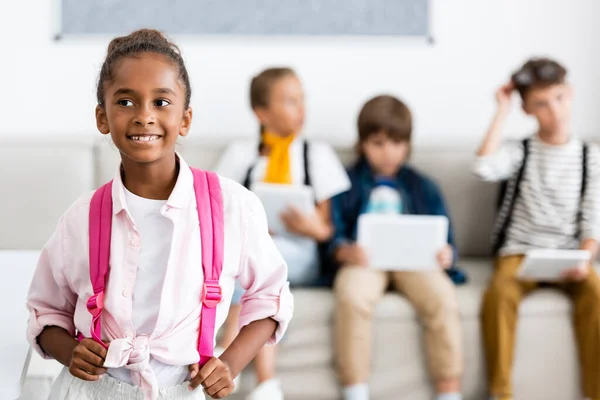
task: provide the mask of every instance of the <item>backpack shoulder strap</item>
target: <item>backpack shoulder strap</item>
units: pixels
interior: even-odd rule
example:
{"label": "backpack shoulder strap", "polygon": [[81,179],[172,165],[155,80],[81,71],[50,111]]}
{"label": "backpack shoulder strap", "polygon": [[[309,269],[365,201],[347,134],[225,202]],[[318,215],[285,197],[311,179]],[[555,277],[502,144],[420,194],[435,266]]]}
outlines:
{"label": "backpack shoulder strap", "polygon": [[585,192],[586,192],[588,171],[588,151],[589,149],[587,143],[583,142],[582,151],[582,173],[580,191],[580,197],[579,206],[577,214],[577,225],[578,225],[575,237],[579,238],[581,234],[581,223],[583,219],[583,207]]}
{"label": "backpack shoulder strap", "polygon": [[242,184],[246,189],[250,190],[251,183],[251,179],[253,171],[255,167],[255,163],[254,163],[247,169],[246,174],[244,180]]}
{"label": "backpack shoulder strap", "polygon": [[308,186],[312,186],[312,182],[309,171],[309,145],[308,140],[305,139],[303,143],[303,159],[304,177],[305,175],[304,181],[304,185]]}
{"label": "backpack shoulder strap", "polygon": [[86,304],[88,310],[92,315],[92,324],[90,330],[93,339],[105,347],[108,347],[102,342],[101,327],[101,316],[104,306],[104,293],[106,284],[106,280],[109,272],[110,250],[112,219],[112,180],[95,191],[90,204],[89,217],[89,260],[90,278],[94,294],[89,298]]}
{"label": "backpack shoulder strap", "polygon": [[589,148],[588,144],[584,142],[583,144],[582,153],[582,177],[580,193],[581,201],[583,201],[583,198],[585,194],[587,185],[588,165],[588,156]]}
{"label": "backpack shoulder strap", "polygon": [[521,169],[523,169],[526,163],[529,153],[529,146],[530,138],[527,138],[522,140],[523,150],[524,152],[523,157],[523,161],[521,167]]}
{"label": "backpack shoulder strap", "polygon": [[[518,190],[521,182],[523,178],[527,163],[529,154],[529,144],[530,140],[531,139],[527,138],[522,141],[523,149],[523,158],[521,164],[521,165],[518,170],[516,177],[516,183],[515,181],[516,186],[515,189]],[[516,199],[516,194],[513,200],[514,202]]]}
{"label": "backpack shoulder strap", "polygon": [[203,365],[212,358],[214,350],[214,338],[217,306],[222,300],[222,291],[219,282],[223,264],[224,230],[223,201],[219,177],[214,173],[192,168],[194,179],[194,186],[200,230],[202,254],[202,264],[204,276],[204,283],[202,293],[202,310],[198,343],[198,349],[200,356],[199,364]]}
{"label": "backpack shoulder strap", "polygon": [[503,245],[506,238],[506,234],[510,225],[513,211],[518,197],[520,193],[520,185],[523,179],[529,154],[529,146],[530,138],[522,139],[523,153],[523,158],[521,164],[514,177],[514,182],[511,182],[513,190],[510,199],[508,193],[508,181],[502,182],[500,189],[500,197],[498,203],[501,212],[505,213],[505,215],[501,222],[493,244],[493,250],[495,254],[500,250]]}

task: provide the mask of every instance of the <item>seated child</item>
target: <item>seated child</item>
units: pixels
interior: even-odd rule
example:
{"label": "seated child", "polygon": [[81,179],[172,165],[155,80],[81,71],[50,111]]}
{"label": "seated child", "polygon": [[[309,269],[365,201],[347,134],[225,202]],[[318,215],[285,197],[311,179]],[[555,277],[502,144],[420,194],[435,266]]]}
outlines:
{"label": "seated child", "polygon": [[377,213],[439,215],[448,216],[440,191],[434,182],[407,164],[411,146],[412,120],[410,110],[399,100],[390,96],[378,96],[368,101],[363,107],[358,117],[359,161],[348,171],[352,184],[351,190],[335,197],[332,202],[332,216],[335,232],[331,250],[341,266],[334,283],[335,301],[335,350],[340,377],[344,387],[343,400],[367,400],[369,396],[368,384],[371,353],[372,318],[374,309],[391,282],[396,291],[403,294],[412,304],[424,323],[428,362],[438,395],[437,400],[460,400],[460,380],[463,369],[463,360],[460,321],[454,284],[446,272],[458,258],[450,228],[448,238],[448,244],[440,249],[437,255],[439,269],[426,272],[399,271],[387,272],[369,268],[369,260],[365,252],[356,242],[358,217],[364,213]]}
{"label": "seated child", "polygon": [[[304,122],[304,95],[301,83],[295,72],[288,68],[271,68],[262,72],[251,81],[250,100],[251,106],[260,124],[260,136],[256,139],[232,143],[219,161],[216,171],[241,183],[251,190],[254,182],[288,185],[310,185],[314,191],[316,202],[316,214],[306,215],[291,207],[282,217],[283,223],[294,236],[271,232],[274,242],[288,264],[288,278],[292,286],[314,286],[321,280],[318,249],[318,243],[328,241],[333,233],[330,218],[330,198],[348,189],[350,185],[346,172],[331,147],[323,143],[305,140],[301,135]],[[266,346],[254,360],[259,384],[248,399],[271,400],[283,399],[283,394],[275,376],[275,346]],[[221,346],[226,347],[236,333],[239,308],[234,305],[230,312]],[[233,303],[243,295],[243,291],[238,288]]]}
{"label": "seated child", "polygon": [[[540,282],[518,280],[519,266],[527,251],[533,249],[582,249],[590,251],[593,260],[597,253],[600,234],[600,154],[597,146],[582,142],[572,133],[571,120],[572,89],[566,80],[566,69],[555,61],[548,59],[531,59],[513,74],[510,81],[497,91],[498,110],[477,154],[474,171],[485,181],[507,181],[494,233],[494,247],[497,252],[495,271],[483,301],[482,322],[490,393],[495,398],[504,400],[512,399],[511,376],[519,303],[529,294],[541,286]],[[600,280],[591,265],[586,265],[566,273],[564,282],[552,285],[566,293],[574,303],[574,322],[581,366],[583,394],[588,399],[600,399]],[[523,112],[537,119],[537,132],[521,142],[511,142],[501,145],[501,128],[510,111],[511,99],[515,90],[521,96]]]}

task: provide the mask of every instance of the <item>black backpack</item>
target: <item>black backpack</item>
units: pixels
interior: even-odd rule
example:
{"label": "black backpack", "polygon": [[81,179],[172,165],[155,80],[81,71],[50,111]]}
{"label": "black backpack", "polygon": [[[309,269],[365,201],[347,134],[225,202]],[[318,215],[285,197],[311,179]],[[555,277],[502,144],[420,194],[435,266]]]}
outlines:
{"label": "black backpack", "polygon": [[[523,152],[523,160],[521,165],[513,177],[501,183],[497,203],[497,217],[494,230],[492,237],[492,248],[495,255],[501,249],[506,240],[506,235],[510,224],[516,201],[520,193],[520,186],[523,179],[529,154],[529,148],[530,138],[522,140]],[[583,143],[582,156],[582,176],[580,192],[580,205],[577,216],[578,225],[581,223],[582,215],[581,206],[585,192],[587,183],[587,169],[588,147],[586,143]],[[577,234],[579,237],[579,228]]]}

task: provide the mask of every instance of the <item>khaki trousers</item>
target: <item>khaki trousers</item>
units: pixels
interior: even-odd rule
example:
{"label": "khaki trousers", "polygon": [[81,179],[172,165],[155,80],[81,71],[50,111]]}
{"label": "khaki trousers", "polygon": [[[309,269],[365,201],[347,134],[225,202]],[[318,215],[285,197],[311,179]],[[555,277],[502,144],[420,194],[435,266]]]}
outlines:
{"label": "khaki trousers", "polygon": [[[538,282],[517,280],[517,275],[523,256],[510,256],[497,259],[494,275],[483,299],[482,325],[487,362],[487,368],[490,391],[492,395],[505,396],[512,395],[511,376],[519,305],[522,299],[540,286]],[[593,268],[587,278],[581,282],[558,283],[551,286],[564,292],[574,302],[574,323],[582,374],[583,395],[587,398],[600,399],[600,281]]]}
{"label": "khaki trousers", "polygon": [[[385,272],[363,267],[343,267],[338,273],[334,286],[336,304],[335,313],[335,332],[336,360],[341,380],[345,386],[367,382],[370,374],[372,335],[372,317],[375,306],[382,297],[391,282],[396,290],[404,295],[413,306],[424,323],[427,358],[432,377],[436,381],[460,377],[463,370],[463,360],[460,321],[454,285],[443,270],[424,272]],[[397,345],[402,347],[402,338],[399,338]]]}

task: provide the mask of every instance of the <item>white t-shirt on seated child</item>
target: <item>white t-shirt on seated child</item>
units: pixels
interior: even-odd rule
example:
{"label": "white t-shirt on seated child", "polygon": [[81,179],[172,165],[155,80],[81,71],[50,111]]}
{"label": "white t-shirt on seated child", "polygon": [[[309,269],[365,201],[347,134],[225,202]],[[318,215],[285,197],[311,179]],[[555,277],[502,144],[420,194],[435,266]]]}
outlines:
{"label": "white t-shirt on seated child", "polygon": [[[310,181],[317,202],[325,201],[350,189],[351,184],[344,167],[331,146],[323,142],[309,141],[308,145],[307,162]],[[262,182],[266,172],[268,157],[262,157],[258,155],[259,139],[249,139],[236,141],[229,146],[221,157],[214,170],[219,174],[243,184],[251,167],[252,171],[250,177],[250,189],[253,182]],[[289,281],[293,284],[304,284],[316,278],[318,262],[317,243],[310,238],[283,236],[273,236],[274,242],[288,265]],[[290,167],[292,179],[292,185],[304,185],[305,179],[304,156],[304,138],[300,137],[294,140],[290,146]]]}
{"label": "white t-shirt on seated child", "polygon": [[[331,146],[325,143],[316,141],[309,141],[308,152],[308,171],[317,202],[322,202],[350,189],[351,185],[345,169]],[[238,140],[229,145],[217,164],[214,171],[239,183],[244,183],[248,170],[253,167],[250,182],[261,182],[266,172],[268,157],[259,157],[258,152],[259,143],[258,139]],[[303,185],[305,180],[304,171],[304,138],[299,137],[294,140],[290,147],[290,166],[293,185]]]}

